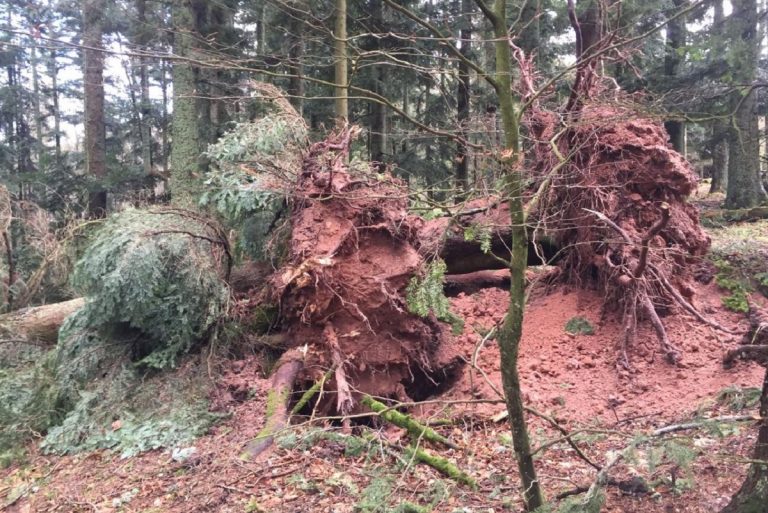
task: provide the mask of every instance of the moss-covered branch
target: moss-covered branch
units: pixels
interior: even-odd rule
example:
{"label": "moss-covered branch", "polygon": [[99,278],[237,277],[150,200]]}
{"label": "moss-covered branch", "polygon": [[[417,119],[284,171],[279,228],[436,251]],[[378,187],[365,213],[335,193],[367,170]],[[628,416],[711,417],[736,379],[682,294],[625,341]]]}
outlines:
{"label": "moss-covered branch", "polygon": [[410,447],[406,448],[407,455],[414,460],[429,465],[447,477],[459,483],[468,485],[473,489],[477,488],[477,482],[465,472],[460,469],[448,459],[430,454],[423,449],[415,447]]}
{"label": "moss-covered branch", "polygon": [[404,429],[406,429],[410,435],[416,438],[442,444],[454,449],[458,448],[453,442],[439,434],[432,429],[418,422],[411,417],[398,411],[391,409],[384,404],[367,395],[362,398],[361,403],[379,415],[384,420]]}

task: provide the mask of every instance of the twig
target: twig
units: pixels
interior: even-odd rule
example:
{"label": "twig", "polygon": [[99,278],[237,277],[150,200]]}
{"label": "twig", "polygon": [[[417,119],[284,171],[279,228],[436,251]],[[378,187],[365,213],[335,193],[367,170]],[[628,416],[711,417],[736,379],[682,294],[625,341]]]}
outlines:
{"label": "twig", "polygon": [[739,415],[735,416],[723,416],[710,418],[686,423],[674,424],[662,427],[655,430],[651,433],[651,436],[658,437],[670,433],[684,430],[697,429],[709,425],[719,423],[734,422],[757,421],[764,420],[760,417],[755,415]]}

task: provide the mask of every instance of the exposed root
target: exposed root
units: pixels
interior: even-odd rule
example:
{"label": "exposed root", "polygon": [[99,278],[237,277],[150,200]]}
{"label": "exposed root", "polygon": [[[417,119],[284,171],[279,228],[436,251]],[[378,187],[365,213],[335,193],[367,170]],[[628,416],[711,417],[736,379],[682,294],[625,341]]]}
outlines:
{"label": "exposed root", "polygon": [[673,364],[678,364],[680,357],[680,351],[670,342],[665,328],[657,313],[655,308],[650,298],[645,294],[641,302],[641,303],[645,312],[652,324],[659,340],[666,359]]}
{"label": "exposed root", "polygon": [[271,387],[267,395],[267,402],[265,416],[265,425],[254,440],[247,445],[240,457],[244,460],[251,460],[259,456],[273,445],[275,435],[286,427],[288,418],[288,405],[296,378],[304,364],[304,354],[299,349],[294,349],[283,354],[277,364],[271,382]]}
{"label": "exposed root", "polygon": [[569,116],[561,117],[542,110],[534,110],[529,115],[528,122],[537,141],[533,148],[541,182],[549,182],[546,196],[539,197],[537,208],[532,214],[542,231],[557,233],[557,246],[564,248],[560,263],[564,278],[579,286],[592,285],[604,290],[606,309],[621,308],[624,330],[618,344],[618,365],[627,369],[630,365],[629,353],[637,337],[638,322],[645,319],[652,325],[666,360],[679,364],[683,354],[670,341],[662,320],[663,313],[679,308],[711,326],[728,331],[699,313],[689,300],[693,292],[691,262],[708,251],[709,239],[701,226],[696,209],[685,200],[695,188],[696,176],[689,164],[668,146],[663,126],[658,122],[640,117],[627,98],[623,105],[596,99],[587,101]]}
{"label": "exposed root", "polygon": [[333,369],[333,378],[323,383],[323,392],[314,403],[315,410],[324,415],[347,415],[360,411],[359,400],[365,394],[405,401],[422,398],[451,378],[450,370],[458,365],[458,356],[446,349],[446,342],[451,340],[450,329],[432,318],[422,317],[409,312],[406,299],[409,282],[423,267],[426,258],[419,251],[421,219],[409,215],[405,186],[395,178],[378,176],[363,169],[348,170],[344,157],[356,130],[344,129],[311,146],[306,153],[291,199],[291,230],[286,261],[270,278],[274,297],[269,299],[280,305],[283,325],[291,340],[308,346],[306,363],[298,378],[303,383],[317,383],[328,369]]}

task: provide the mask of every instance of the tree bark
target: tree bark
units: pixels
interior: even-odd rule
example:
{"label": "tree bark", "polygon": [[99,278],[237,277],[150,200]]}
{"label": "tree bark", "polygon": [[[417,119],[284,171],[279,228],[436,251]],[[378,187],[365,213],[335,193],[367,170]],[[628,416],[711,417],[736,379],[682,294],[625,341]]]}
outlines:
{"label": "tree bark", "polygon": [[289,96],[289,100],[300,116],[303,115],[304,94],[303,61],[305,49],[304,34],[305,27],[301,11],[297,10],[296,12],[291,12],[288,24],[288,72],[290,76],[287,92]]}
{"label": "tree bark", "polygon": [[0,315],[0,342],[17,342],[50,345],[57,342],[59,328],[65,319],[83,306],[86,301],[82,298],[77,298],[70,301],[28,308]]}
{"label": "tree bark", "polygon": [[[768,464],[762,464],[754,462],[750,464],[747,476],[741,487],[722,511],[722,513],[768,513]],[[763,382],[759,411],[760,416],[758,436],[753,453],[752,459],[758,461],[768,461],[768,367]]]}
{"label": "tree bark", "polygon": [[[200,69],[189,62],[182,60],[175,60],[172,67],[173,103],[172,137],[170,156],[171,178],[170,184],[173,204],[181,207],[194,208],[202,191],[202,176],[206,169],[201,155],[205,148],[205,140],[202,126],[207,106],[200,94]],[[173,0],[172,9],[172,20],[174,31],[173,46],[174,54],[180,58],[195,59],[199,58],[198,40],[200,36],[196,22],[198,11],[207,9],[198,1]]]}
{"label": "tree bark", "polygon": [[102,37],[103,31],[103,19],[106,2],[102,0],[83,0],[82,7],[83,22],[84,92],[84,112],[86,173],[96,179],[95,189],[89,193],[88,212],[91,217],[105,217],[107,207],[107,194],[102,182],[106,177],[106,131],[104,113],[104,86],[103,82],[104,58]]}
{"label": "tree bark", "polygon": [[732,0],[733,12],[730,17],[730,30],[732,37],[732,46],[731,50],[738,61],[732,68],[735,82],[739,87],[732,93],[730,102],[733,115],[733,124],[729,136],[729,151],[728,184],[726,199],[726,208],[733,209],[754,207],[761,203],[765,198],[759,174],[759,134],[757,112],[757,92],[752,85],[756,77],[758,60],[757,13],[756,0]]}
{"label": "tree bark", "polygon": [[[667,36],[664,69],[667,81],[672,84],[676,83],[680,70],[682,59],[678,52],[686,43],[686,35],[685,16],[672,19],[667,25]],[[684,155],[685,153],[685,123],[681,120],[667,120],[664,124],[666,130],[669,136],[669,141],[677,152]],[[671,15],[677,14],[687,4],[687,0],[673,0],[673,4],[675,8]]]}
{"label": "tree bark", "polygon": [[508,38],[506,19],[507,0],[496,0],[490,20],[494,28],[496,60],[494,81],[500,107],[504,137],[504,144],[498,156],[506,182],[504,194],[509,203],[511,234],[511,248],[509,305],[504,322],[497,336],[500,353],[502,382],[522,488],[525,505],[528,511],[534,511],[545,504],[534,464],[524,411],[518,367],[518,360],[525,303],[525,274],[528,246],[525,212],[523,202],[524,179],[521,162],[518,115],[512,94],[511,75],[511,53]]}
{"label": "tree bark", "polygon": [[[148,58],[141,56],[139,60],[139,74],[140,102],[139,106],[140,120],[141,157],[143,170],[146,176],[152,175],[153,170],[152,147],[152,109],[149,91],[149,81]],[[140,52],[145,52],[149,50],[148,46],[151,39],[151,28],[147,21],[146,14],[146,0],[136,0],[137,21],[136,36],[136,43]]]}
{"label": "tree bark", "polygon": [[[469,65],[461,59],[458,66],[459,79],[457,83],[457,108],[459,131],[459,138],[457,142],[457,152],[455,162],[455,178],[457,193],[457,199],[460,201],[465,198],[469,188],[469,154],[467,146],[467,139],[469,135],[468,128],[470,117],[470,108],[471,86]],[[462,26],[460,31],[461,53],[466,59],[470,59],[471,51],[473,2],[469,0],[461,0]]]}
{"label": "tree bark", "polygon": [[347,40],[347,0],[335,0],[336,9],[335,16],[334,45],[334,52],[335,66],[334,70],[335,96],[334,113],[337,122],[343,125],[347,123],[348,119],[348,75]]}
{"label": "tree bark", "polygon": [[[373,101],[369,103],[371,119],[370,124],[370,159],[379,173],[386,169],[386,148],[387,140],[386,107],[379,102]],[[379,35],[387,30],[384,25],[382,0],[372,0],[371,5],[373,28]],[[384,96],[386,92],[384,87],[385,77],[385,70],[383,65],[376,65],[373,69],[373,91],[378,94]],[[382,37],[375,37],[374,42],[374,49],[380,51],[386,50]]]}
{"label": "tree bark", "polygon": [[729,155],[728,138],[728,130],[722,120],[716,120],[713,124],[713,131],[710,145],[712,149],[712,179],[709,193],[724,192],[727,190],[728,176],[728,159]]}

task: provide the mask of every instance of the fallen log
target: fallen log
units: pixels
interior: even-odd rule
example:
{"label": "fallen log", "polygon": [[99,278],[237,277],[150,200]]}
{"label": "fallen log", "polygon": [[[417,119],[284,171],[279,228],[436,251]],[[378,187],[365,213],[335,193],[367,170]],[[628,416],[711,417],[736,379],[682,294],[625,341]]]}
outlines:
{"label": "fallen log", "polygon": [[84,305],[84,298],[77,298],[67,301],[58,303],[27,308],[0,315],[0,342],[9,342],[45,345],[52,345],[57,342],[59,329],[64,320]]}
{"label": "fallen log", "polygon": [[762,219],[768,219],[768,207],[756,207],[745,209],[722,209],[706,211],[702,211],[700,215],[703,221],[718,222],[731,222],[754,221]]}
{"label": "fallen log", "polygon": [[[423,222],[418,231],[418,237],[420,242],[419,253],[428,259],[439,256],[446,264],[448,274],[464,274],[484,270],[496,270],[508,267],[506,261],[510,257],[511,237],[510,216],[507,204],[480,199],[471,204],[481,206],[457,213],[452,217],[442,217]],[[535,266],[553,263],[560,249],[552,238],[529,229],[528,265]]]}
{"label": "fallen log", "polygon": [[[454,297],[462,293],[470,295],[486,288],[493,288],[508,289],[510,284],[510,274],[508,268],[499,270],[484,270],[461,274],[449,274],[444,276],[444,294],[449,297]],[[559,267],[551,266],[531,266],[526,271],[526,284],[530,285],[537,282],[550,283],[560,275],[561,271]]]}

